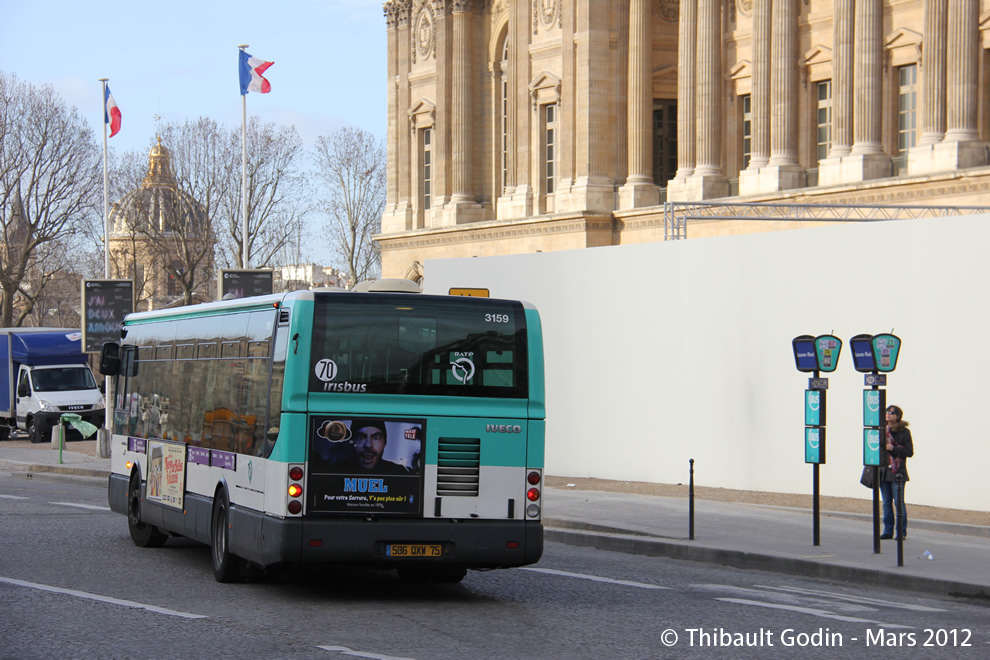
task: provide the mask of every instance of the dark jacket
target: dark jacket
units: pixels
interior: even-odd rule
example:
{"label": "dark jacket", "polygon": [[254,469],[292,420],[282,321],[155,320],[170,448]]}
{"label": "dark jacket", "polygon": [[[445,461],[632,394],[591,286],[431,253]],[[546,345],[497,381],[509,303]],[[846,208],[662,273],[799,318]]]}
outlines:
{"label": "dark jacket", "polygon": [[[910,480],[906,466],[906,459],[912,457],[914,453],[912,435],[905,422],[900,421],[890,426],[890,432],[893,439],[893,450],[883,452],[883,463],[882,467],[886,468],[882,477],[885,481],[894,481],[897,474],[903,474],[905,482]],[[881,447],[886,448],[886,432]]]}

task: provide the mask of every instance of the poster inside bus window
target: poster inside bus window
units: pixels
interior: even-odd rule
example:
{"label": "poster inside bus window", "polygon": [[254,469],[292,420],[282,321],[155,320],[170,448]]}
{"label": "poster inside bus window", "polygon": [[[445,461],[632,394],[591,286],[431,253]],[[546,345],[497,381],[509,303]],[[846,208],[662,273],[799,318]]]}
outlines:
{"label": "poster inside bus window", "polygon": [[424,419],[386,419],[374,417],[330,416],[313,417],[310,436],[308,495],[307,504],[309,513],[350,513],[364,515],[418,515],[422,509],[422,484],[425,430],[426,424]]}

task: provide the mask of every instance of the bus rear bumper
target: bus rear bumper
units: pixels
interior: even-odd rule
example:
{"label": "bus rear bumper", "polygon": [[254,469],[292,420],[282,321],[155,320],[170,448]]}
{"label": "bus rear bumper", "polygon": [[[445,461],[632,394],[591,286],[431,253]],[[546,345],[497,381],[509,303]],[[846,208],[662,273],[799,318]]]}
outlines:
{"label": "bus rear bumper", "polygon": [[[538,522],[510,521],[485,521],[455,522],[448,520],[347,520],[279,519],[266,517],[262,537],[262,563],[268,565],[288,562],[305,564],[348,563],[391,567],[428,566],[432,564],[480,569],[522,566],[537,562],[543,553],[543,525]],[[402,544],[422,546],[441,546],[441,555],[436,558],[407,558],[397,559],[387,556],[386,547],[391,544]]]}

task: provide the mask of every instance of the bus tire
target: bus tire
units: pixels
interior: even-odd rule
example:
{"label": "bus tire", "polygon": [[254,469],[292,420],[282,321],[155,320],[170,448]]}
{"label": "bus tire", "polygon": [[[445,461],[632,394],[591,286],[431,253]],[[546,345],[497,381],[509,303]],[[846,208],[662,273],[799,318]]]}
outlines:
{"label": "bus tire", "polygon": [[241,578],[241,560],[229,552],[229,500],[225,490],[220,489],[214,499],[211,529],[211,554],[215,579],[221,583],[227,583],[238,582]]}
{"label": "bus tire", "polygon": [[146,523],[141,520],[141,484],[140,479],[136,474],[131,477],[128,493],[128,502],[127,513],[129,530],[133,543],[139,547],[148,548],[161,547],[169,537],[152,524]]}

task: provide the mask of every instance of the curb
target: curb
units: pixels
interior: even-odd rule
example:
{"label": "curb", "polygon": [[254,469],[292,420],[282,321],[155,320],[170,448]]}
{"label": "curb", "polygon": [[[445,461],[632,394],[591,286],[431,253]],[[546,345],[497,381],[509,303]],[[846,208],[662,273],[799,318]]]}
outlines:
{"label": "curb", "polygon": [[859,584],[870,584],[894,589],[985,600],[990,600],[990,592],[983,586],[947,580],[892,573],[873,569],[827,564],[801,559],[690,545],[626,533],[598,533],[563,529],[555,526],[554,521],[545,521],[545,540],[580,547],[591,547],[602,550],[723,565],[740,569],[761,570],[810,578],[820,578]]}

